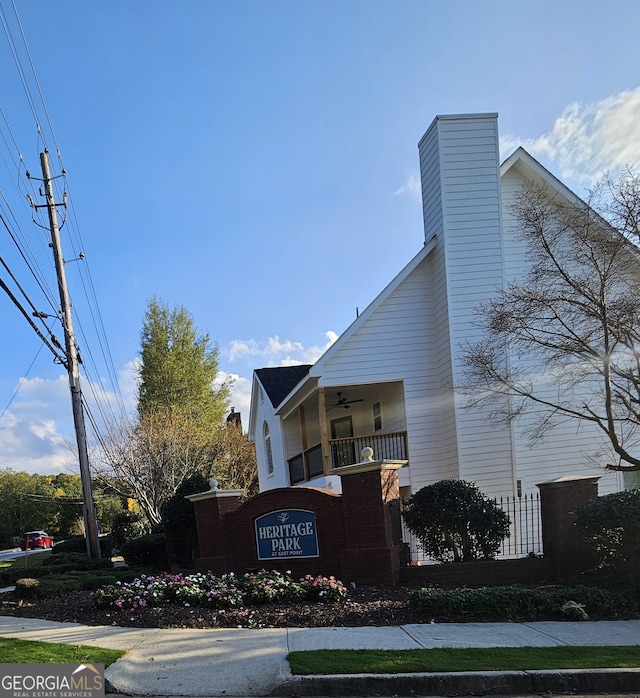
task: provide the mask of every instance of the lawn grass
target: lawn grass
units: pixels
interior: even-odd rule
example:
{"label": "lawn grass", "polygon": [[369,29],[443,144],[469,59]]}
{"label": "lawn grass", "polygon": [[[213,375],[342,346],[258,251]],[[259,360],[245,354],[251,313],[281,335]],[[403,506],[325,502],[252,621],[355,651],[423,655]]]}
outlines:
{"label": "lawn grass", "polygon": [[289,653],[288,658],[293,675],[366,674],[382,674],[437,672],[486,671],[576,669],[587,669],[613,667],[622,668],[640,668],[640,645],[634,646],[572,646],[500,648],[447,648],[396,650],[330,650],[300,651]]}
{"label": "lawn grass", "polygon": [[0,561],[0,569],[5,569],[14,568],[27,570],[31,568],[37,568],[41,567],[43,563],[51,554],[51,550],[44,552],[36,552],[30,551],[27,556],[22,555]]}
{"label": "lawn grass", "polygon": [[118,650],[82,645],[71,645],[0,637],[0,655],[2,663],[81,663],[104,664],[105,668],[125,654],[125,650]]}

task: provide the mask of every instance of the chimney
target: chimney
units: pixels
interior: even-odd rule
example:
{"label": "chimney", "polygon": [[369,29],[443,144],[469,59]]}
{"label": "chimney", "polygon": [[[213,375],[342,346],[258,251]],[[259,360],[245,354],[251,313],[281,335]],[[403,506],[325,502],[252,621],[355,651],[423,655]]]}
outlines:
{"label": "chimney", "polygon": [[242,428],[241,416],[241,412],[235,412],[235,408],[231,406],[231,411],[226,419],[226,424],[234,424],[240,428]]}

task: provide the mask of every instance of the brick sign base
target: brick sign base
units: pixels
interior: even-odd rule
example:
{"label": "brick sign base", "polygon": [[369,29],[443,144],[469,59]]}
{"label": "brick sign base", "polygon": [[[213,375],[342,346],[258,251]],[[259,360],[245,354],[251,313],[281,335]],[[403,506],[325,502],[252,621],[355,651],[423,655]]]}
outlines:
{"label": "brick sign base", "polygon": [[402,538],[399,489],[397,472],[405,461],[368,461],[332,471],[341,477],[343,494],[339,495],[329,490],[305,487],[283,488],[264,492],[241,504],[241,492],[232,490],[213,490],[188,497],[195,508],[200,557],[195,560],[196,569],[220,575],[232,572],[238,574],[263,569],[289,571],[295,576],[314,575],[336,576],[344,582],[368,585],[395,585],[399,582]]}

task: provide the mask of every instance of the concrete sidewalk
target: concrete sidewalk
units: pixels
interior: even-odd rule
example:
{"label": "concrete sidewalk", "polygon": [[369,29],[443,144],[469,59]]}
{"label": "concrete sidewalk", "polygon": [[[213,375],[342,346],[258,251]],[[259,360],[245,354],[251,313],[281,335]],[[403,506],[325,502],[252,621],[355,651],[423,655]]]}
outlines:
{"label": "concrete sidewalk", "polygon": [[432,695],[492,693],[502,694],[575,691],[640,692],[640,670],[597,670],[585,672],[487,672],[451,674],[416,674],[385,676],[367,676],[292,677],[286,657],[289,651],[323,649],[402,649],[444,647],[496,647],[583,645],[640,645],[640,621],[421,624],[396,627],[253,629],[141,629],[84,625],[0,616],[0,636],[124,649],[128,653],[106,670],[106,677],[113,691],[138,696],[150,696],[383,695]]}

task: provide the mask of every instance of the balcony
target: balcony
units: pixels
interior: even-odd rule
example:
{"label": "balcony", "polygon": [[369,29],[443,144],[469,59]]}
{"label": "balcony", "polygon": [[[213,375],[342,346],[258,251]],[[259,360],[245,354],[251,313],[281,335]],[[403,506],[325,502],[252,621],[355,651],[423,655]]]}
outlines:
{"label": "balcony", "polygon": [[[407,460],[407,437],[406,432],[389,433],[328,440],[331,457],[331,468],[333,469],[360,462],[362,449],[369,446],[374,450],[374,460]],[[296,484],[307,481],[324,474],[322,456],[321,443],[288,460],[290,484]]]}

